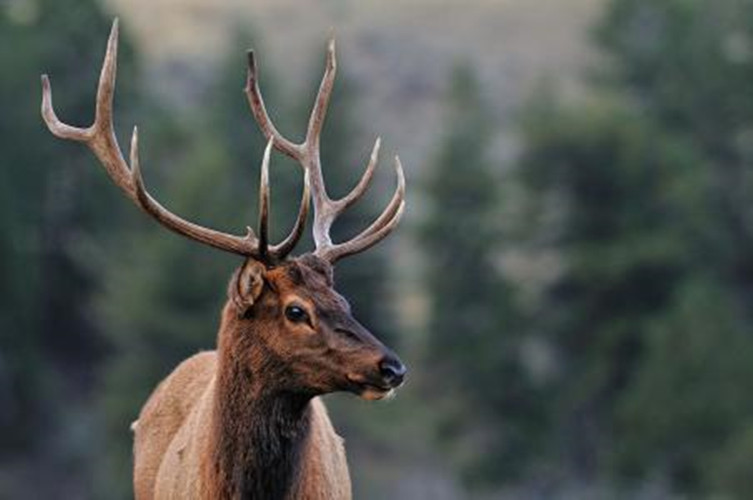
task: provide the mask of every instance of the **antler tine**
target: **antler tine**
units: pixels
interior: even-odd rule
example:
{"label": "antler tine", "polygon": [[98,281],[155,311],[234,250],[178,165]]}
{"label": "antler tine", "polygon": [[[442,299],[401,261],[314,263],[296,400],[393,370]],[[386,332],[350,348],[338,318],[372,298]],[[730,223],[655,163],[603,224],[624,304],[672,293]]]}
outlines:
{"label": "antler tine", "polygon": [[327,49],[325,69],[309,120],[306,137],[304,145],[306,154],[304,167],[311,174],[311,185],[314,208],[313,236],[316,248],[331,246],[330,228],[340,209],[334,201],[328,196],[322,173],[320,151],[320,138],[332,91],[337,67],[334,38],[330,38]]}
{"label": "antler tine", "polygon": [[253,49],[247,52],[247,82],[244,90],[251,110],[265,137],[268,139],[274,138],[274,144],[276,149],[296,160],[301,160],[303,146],[292,142],[284,137],[275,126],[269,116],[260,91],[258,79],[258,71]]}
{"label": "antler tine", "polygon": [[335,42],[334,38],[330,38],[327,49],[326,62],[325,70],[309,121],[307,131],[305,144],[311,148],[318,155],[320,138],[323,125],[326,115],[334,83],[337,68],[335,50]]}
{"label": "antler tine", "polygon": [[269,223],[270,203],[269,170],[270,155],[274,142],[274,138],[270,138],[264,152],[262,164],[259,193],[260,202],[259,217],[259,228],[258,251],[261,260],[269,262],[281,261],[290,253],[302,236],[308,214],[308,210],[310,199],[309,177],[307,171],[304,172],[304,186],[298,214],[292,230],[286,239],[279,244],[271,247],[269,245]]}
{"label": "antler tine", "polygon": [[376,220],[368,227],[356,236],[354,239],[359,239],[367,236],[379,230],[393,219],[400,207],[404,203],[405,187],[405,179],[403,169],[399,157],[395,156],[395,168],[398,181],[395,191],[390,201],[387,206]]}
{"label": "antler tine", "polygon": [[284,259],[294,248],[303,234],[305,227],[305,223],[308,216],[310,204],[310,184],[308,171],[304,171],[304,186],[298,215],[294,226],[289,235],[284,241],[273,247],[270,252],[276,256],[280,260]]}
{"label": "antler tine", "polygon": [[374,174],[377,165],[381,142],[381,138],[379,136],[374,144],[366,170],[357,184],[348,194],[336,202],[338,203],[340,212],[346,209],[362,197],[370,184]]}
{"label": "antler tine", "polygon": [[113,181],[134,201],[136,200],[128,169],[114,135],[112,128],[112,102],[114,91],[114,84],[117,68],[117,56],[119,24],[117,17],[113,23],[108,39],[106,52],[101,71],[97,90],[95,119],[93,124],[87,128],[73,127],[59,120],[53,108],[51,87],[49,78],[46,74],[42,76],[43,97],[42,102],[42,115],[50,131],[58,137],[86,143],[100,160]]}
{"label": "antler tine", "polygon": [[117,70],[117,59],[119,35],[119,20],[116,18],[113,22],[106,49],[106,55],[101,69],[96,99],[95,120],[94,124],[92,128],[96,129],[94,133],[106,130],[113,132],[113,122],[112,118],[114,93]]}
{"label": "antler tine", "polygon": [[399,204],[397,211],[389,222],[374,232],[361,238],[354,238],[344,243],[325,249],[322,253],[316,252],[320,257],[333,263],[342,258],[365,251],[378,243],[393,231],[399,223],[403,214],[405,205],[404,201]]}
{"label": "antler tine", "polygon": [[385,238],[398,224],[401,219],[404,209],[405,181],[404,172],[399,157],[395,156],[395,167],[398,180],[397,186],[392,198],[386,208],[374,222],[355,237],[343,243],[317,248],[316,254],[332,263],[343,257],[364,251]]}
{"label": "antler tine", "polygon": [[259,246],[259,252],[263,260],[268,257],[268,247],[269,237],[268,232],[269,206],[270,202],[269,187],[269,163],[271,150],[274,139],[270,137],[264,152],[262,163],[259,191]]}
{"label": "antler tine", "polygon": [[55,112],[53,105],[51,87],[49,78],[47,74],[42,74],[41,79],[43,93],[41,111],[44,120],[49,129],[56,137],[83,142],[89,140],[91,136],[90,128],[80,128],[71,126],[60,121]]}
{"label": "antler tine", "polygon": [[230,235],[197,225],[174,214],[165,208],[146,191],[140,167],[138,152],[138,129],[134,127],[131,144],[131,152],[132,178],[137,200],[137,204],[140,208],[153,217],[164,226],[173,231],[189,238],[219,249],[242,255],[258,257],[258,240],[251,231],[246,237]]}
{"label": "antler tine", "polygon": [[50,82],[47,74],[42,75],[43,98],[42,103],[42,115],[50,131],[58,137],[83,142],[93,141],[97,132],[112,122],[107,117],[111,117],[115,78],[117,66],[117,58],[119,23],[117,17],[113,22],[107,44],[106,52],[100,75],[97,93],[95,121],[90,127],[86,128],[73,127],[59,120],[54,110],[52,99]]}

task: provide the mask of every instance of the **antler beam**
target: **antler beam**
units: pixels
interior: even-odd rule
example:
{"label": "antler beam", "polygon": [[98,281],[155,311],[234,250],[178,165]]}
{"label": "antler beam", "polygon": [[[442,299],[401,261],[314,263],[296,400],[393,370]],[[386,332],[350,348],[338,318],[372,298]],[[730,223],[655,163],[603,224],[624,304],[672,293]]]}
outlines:
{"label": "antler beam", "polygon": [[123,156],[114,132],[113,119],[113,103],[117,66],[118,32],[118,20],[115,19],[110,33],[97,91],[94,123],[87,128],[74,127],[59,120],[54,110],[50,82],[47,74],[41,77],[43,92],[41,110],[43,118],[50,131],[57,137],[84,143],[91,149],[115,184],[141,209],[169,229],[189,238],[222,250],[271,262],[282,260],[290,252],[301,237],[307,216],[310,197],[309,174],[305,175],[303,192],[298,216],[290,235],[281,243],[269,248],[268,239],[269,197],[268,168],[274,134],[270,134],[262,165],[260,189],[260,207],[259,238],[250,227],[246,236],[238,236],[224,233],[192,223],[172,213],[156,201],[146,190],[141,173],[138,151],[138,130],[134,126],[130,152],[130,168]]}

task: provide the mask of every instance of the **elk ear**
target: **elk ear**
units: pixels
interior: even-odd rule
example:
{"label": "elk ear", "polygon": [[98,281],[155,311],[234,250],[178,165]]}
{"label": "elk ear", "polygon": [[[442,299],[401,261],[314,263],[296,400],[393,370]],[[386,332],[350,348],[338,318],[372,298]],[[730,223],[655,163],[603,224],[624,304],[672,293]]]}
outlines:
{"label": "elk ear", "polygon": [[228,290],[229,297],[236,306],[239,317],[247,316],[247,314],[260,297],[264,287],[266,269],[263,263],[250,258],[236,271]]}

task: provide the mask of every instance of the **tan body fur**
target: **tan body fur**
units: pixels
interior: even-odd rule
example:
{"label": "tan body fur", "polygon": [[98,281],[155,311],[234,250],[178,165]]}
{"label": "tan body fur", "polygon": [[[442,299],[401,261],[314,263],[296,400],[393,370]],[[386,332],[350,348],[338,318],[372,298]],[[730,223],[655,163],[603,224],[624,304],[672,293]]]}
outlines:
{"label": "tan body fur", "polygon": [[[136,500],[187,499],[211,498],[208,485],[202,484],[202,458],[207,457],[211,431],[210,419],[216,381],[217,353],[208,350],[183,361],[155,390],[144,407],[134,428],[134,487]],[[351,486],[342,439],[335,433],[324,405],[318,397],[310,402],[312,413],[311,432],[305,448],[304,466],[296,498],[308,499],[335,500],[351,498]]]}

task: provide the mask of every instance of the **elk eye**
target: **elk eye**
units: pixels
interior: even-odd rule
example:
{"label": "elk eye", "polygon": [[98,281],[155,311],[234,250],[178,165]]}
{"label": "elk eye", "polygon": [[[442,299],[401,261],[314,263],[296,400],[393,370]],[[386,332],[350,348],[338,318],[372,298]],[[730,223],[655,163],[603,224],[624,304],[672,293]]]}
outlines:
{"label": "elk eye", "polygon": [[288,320],[294,323],[301,323],[309,321],[309,316],[307,312],[301,307],[297,305],[293,304],[286,307],[285,311],[285,315]]}

